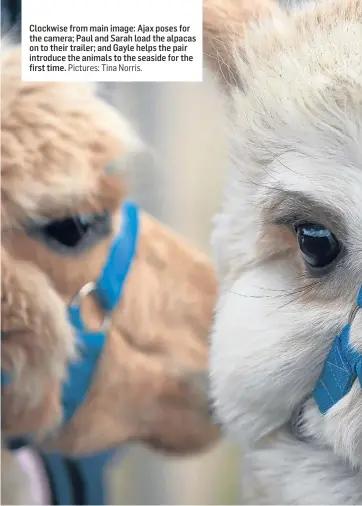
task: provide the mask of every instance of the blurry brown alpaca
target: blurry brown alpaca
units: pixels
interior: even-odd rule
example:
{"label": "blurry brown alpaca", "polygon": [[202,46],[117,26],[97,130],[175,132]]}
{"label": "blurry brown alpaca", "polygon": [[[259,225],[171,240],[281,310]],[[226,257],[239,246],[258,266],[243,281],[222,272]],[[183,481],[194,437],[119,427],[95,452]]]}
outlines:
{"label": "blurry brown alpaca", "polygon": [[[214,271],[208,258],[187,244],[180,237],[145,213],[141,212],[138,248],[120,304],[113,316],[107,342],[86,400],[68,424],[62,425],[61,386],[66,376],[68,363],[76,357],[75,338],[67,318],[66,307],[82,286],[98,277],[106,259],[111,241],[120,228],[120,205],[127,195],[114,161],[138,150],[139,142],[126,121],[96,96],[88,85],[22,82],[20,78],[20,48],[10,48],[2,52],[1,148],[2,309],[2,367],[11,377],[11,382],[2,389],[2,425],[3,437],[30,433],[43,446],[72,454],[84,454],[110,448],[132,440],[141,441],[163,451],[180,454],[200,451],[218,439],[218,430],[210,423],[206,399],[199,387],[199,380],[206,373],[208,348],[207,341],[216,291]],[[89,223],[106,210],[112,215],[112,232],[79,253],[70,248],[62,254],[30,234],[29,229],[46,229],[53,221],[88,215]],[[90,327],[98,327],[104,316],[90,296],[84,302],[83,317]]]}

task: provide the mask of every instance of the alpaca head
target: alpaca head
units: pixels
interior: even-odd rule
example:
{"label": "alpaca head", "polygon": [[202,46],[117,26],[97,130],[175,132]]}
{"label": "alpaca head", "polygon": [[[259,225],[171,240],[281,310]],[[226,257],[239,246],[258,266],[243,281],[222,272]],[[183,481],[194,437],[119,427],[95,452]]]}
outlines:
{"label": "alpaca head", "polygon": [[[2,53],[2,181],[1,192],[2,244],[6,252],[2,267],[7,276],[3,276],[2,329],[6,331],[3,343],[3,363],[13,375],[13,380],[5,390],[6,406],[3,427],[8,434],[24,430],[29,413],[30,405],[41,394],[26,385],[37,385],[42,391],[52,389],[48,396],[60,422],[59,387],[67,372],[67,360],[74,357],[74,337],[66,320],[66,307],[84,285],[97,279],[105,264],[112,241],[122,226],[121,206],[126,192],[117,172],[116,160],[120,158],[126,164],[127,156],[139,148],[140,144],[127,122],[94,94],[92,88],[79,84],[21,82],[20,76],[20,50],[10,49]],[[85,403],[67,425],[61,428],[51,445],[71,453],[96,451],[131,440],[140,440],[160,449],[182,453],[201,449],[218,437],[217,429],[210,423],[206,401],[198,387],[207,366],[207,338],[215,296],[215,281],[211,262],[145,213],[140,213],[140,229],[137,251],[120,304],[113,313],[106,344]],[[89,295],[82,306],[83,317],[88,327],[98,329],[104,317],[95,300]],[[11,408],[16,387],[19,395],[26,393],[27,402],[21,402],[16,417]],[[39,413],[35,412],[32,426],[41,424]],[[56,311],[57,321],[51,318]]]}
{"label": "alpaca head", "polygon": [[[224,38],[228,50],[227,63],[233,77],[224,85],[227,89],[228,178],[220,211],[215,218],[212,241],[219,277],[220,288],[211,343],[211,396],[217,417],[223,426],[243,444],[249,444],[288,422],[297,408],[310,398],[335,335],[344,327],[362,281],[362,59],[362,3],[358,0],[326,0],[287,14],[275,11],[258,24],[244,30],[243,37],[236,30]],[[314,420],[314,434],[332,445],[340,453],[351,457],[351,442],[362,461],[362,390],[357,380],[350,393],[323,418],[312,401],[308,401],[309,420]],[[358,314],[351,338],[356,348],[362,351],[362,325]],[[216,9],[208,34],[212,34],[226,22]],[[353,404],[353,414],[346,418]],[[326,427],[331,420],[334,428]]]}

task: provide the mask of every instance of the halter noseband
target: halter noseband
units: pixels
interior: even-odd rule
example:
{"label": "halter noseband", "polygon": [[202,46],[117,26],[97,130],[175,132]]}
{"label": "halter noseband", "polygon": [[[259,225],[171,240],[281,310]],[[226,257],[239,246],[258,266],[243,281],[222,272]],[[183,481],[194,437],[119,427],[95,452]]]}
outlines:
{"label": "halter noseband", "polygon": [[350,332],[353,321],[358,311],[362,309],[362,287],[361,285],[355,305],[351,311],[348,324],[344,327],[340,335],[336,336],[325,362],[324,366],[313,393],[313,397],[319,408],[322,414],[324,414],[344,397],[350,390],[355,381],[359,382],[362,389],[362,353],[355,349],[350,342]]}

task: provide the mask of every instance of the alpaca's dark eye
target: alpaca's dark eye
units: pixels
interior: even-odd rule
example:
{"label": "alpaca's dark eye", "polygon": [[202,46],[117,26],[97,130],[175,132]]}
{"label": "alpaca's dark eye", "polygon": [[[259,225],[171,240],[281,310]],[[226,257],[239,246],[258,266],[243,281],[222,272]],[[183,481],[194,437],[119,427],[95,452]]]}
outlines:
{"label": "alpaca's dark eye", "polygon": [[73,254],[82,252],[88,249],[110,234],[111,230],[111,219],[108,210],[102,213],[96,214],[70,216],[62,219],[52,221],[42,226],[31,227],[28,231],[29,235],[43,242],[46,246],[60,254]]}
{"label": "alpaca's dark eye", "polygon": [[315,269],[325,268],[331,264],[338,256],[341,250],[341,245],[333,233],[326,228],[320,225],[308,223],[304,223],[295,226],[299,248],[305,262],[311,267]]}

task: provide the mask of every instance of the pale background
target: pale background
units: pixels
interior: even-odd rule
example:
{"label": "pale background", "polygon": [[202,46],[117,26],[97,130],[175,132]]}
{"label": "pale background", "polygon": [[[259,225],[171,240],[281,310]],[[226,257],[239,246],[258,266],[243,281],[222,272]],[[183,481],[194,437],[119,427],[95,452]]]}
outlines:
{"label": "pale background", "polygon": [[[107,98],[133,123],[153,154],[143,156],[132,170],[128,181],[132,197],[149,212],[185,236],[195,245],[210,254],[209,244],[212,216],[218,205],[223,178],[224,154],[220,116],[221,103],[216,92],[216,85],[206,73],[204,83],[175,84],[139,83],[106,84]],[[160,456],[141,447],[133,446],[122,463],[113,467],[110,482],[112,502],[116,504],[238,504],[237,451],[230,443],[224,442],[213,449],[197,457],[178,459]]]}

